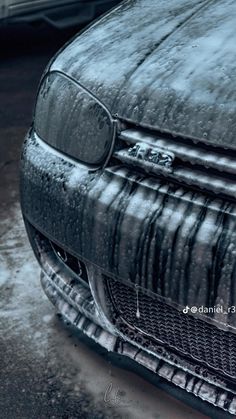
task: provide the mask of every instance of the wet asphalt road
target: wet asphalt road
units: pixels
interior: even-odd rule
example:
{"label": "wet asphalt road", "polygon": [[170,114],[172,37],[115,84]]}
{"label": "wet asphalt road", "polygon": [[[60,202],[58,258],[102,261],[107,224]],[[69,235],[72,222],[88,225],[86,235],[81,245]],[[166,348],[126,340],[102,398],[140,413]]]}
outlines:
{"label": "wet asphalt road", "polygon": [[[208,417],[178,401],[134,373],[119,367],[119,358],[115,365],[106,352],[90,344],[62,321],[42,292],[39,281],[39,268],[29,247],[20,213],[18,185],[18,169],[21,144],[30,122],[37,86],[44,67],[53,54],[75,32],[72,30],[61,33],[44,26],[36,28],[24,26],[18,26],[0,29],[0,202],[0,397],[0,419],[92,418],[117,418],[202,419]],[[115,397],[118,391],[119,398]]]}

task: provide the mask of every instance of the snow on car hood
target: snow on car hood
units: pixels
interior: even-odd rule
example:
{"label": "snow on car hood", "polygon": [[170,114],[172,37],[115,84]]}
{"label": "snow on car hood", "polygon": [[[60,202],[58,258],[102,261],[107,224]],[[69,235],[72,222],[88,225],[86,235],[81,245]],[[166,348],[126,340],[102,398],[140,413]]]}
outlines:
{"label": "snow on car hood", "polygon": [[157,0],[131,0],[123,3],[73,40],[54,60],[51,65],[51,69],[62,71],[73,77],[97,96],[109,109],[113,114],[143,126],[150,126],[159,130],[231,148],[236,148],[236,63],[236,2],[232,0],[199,1],[181,0]]}

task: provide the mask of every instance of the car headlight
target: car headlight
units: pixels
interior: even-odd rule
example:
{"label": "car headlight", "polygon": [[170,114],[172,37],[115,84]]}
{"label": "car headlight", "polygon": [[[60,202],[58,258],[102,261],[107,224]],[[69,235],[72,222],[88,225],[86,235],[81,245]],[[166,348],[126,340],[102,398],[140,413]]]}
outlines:
{"label": "car headlight", "polygon": [[100,165],[104,163],[109,155],[112,146],[114,135],[114,122],[110,114],[103,104],[84,88],[71,78],[58,72],[51,72],[46,75],[42,81],[39,91],[35,110],[34,127],[37,135],[48,144],[71,157],[80,160],[81,162],[93,165]]}

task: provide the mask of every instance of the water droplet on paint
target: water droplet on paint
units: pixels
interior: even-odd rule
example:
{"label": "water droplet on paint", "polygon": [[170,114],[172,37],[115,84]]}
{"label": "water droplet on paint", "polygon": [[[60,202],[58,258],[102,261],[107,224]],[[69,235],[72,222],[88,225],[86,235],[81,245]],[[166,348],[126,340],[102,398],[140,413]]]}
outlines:
{"label": "water droplet on paint", "polygon": [[138,295],[139,291],[137,283],[135,286],[136,290],[136,300],[137,304],[136,317],[138,319],[140,318],[140,314],[139,303],[139,293]]}

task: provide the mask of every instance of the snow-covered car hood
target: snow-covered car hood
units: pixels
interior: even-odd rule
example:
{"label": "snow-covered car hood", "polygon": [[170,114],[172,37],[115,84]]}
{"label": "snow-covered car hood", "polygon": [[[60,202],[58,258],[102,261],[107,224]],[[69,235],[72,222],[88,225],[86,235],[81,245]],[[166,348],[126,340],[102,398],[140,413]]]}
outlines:
{"label": "snow-covered car hood", "polygon": [[77,37],[59,53],[51,64],[51,69],[61,71],[73,77],[99,98],[113,114],[141,125],[226,147],[236,148],[236,33],[235,29],[236,15],[236,2],[232,0],[194,0],[157,0],[132,0],[124,2]]}

